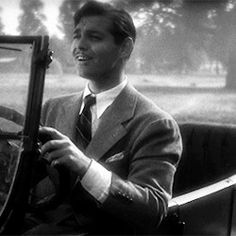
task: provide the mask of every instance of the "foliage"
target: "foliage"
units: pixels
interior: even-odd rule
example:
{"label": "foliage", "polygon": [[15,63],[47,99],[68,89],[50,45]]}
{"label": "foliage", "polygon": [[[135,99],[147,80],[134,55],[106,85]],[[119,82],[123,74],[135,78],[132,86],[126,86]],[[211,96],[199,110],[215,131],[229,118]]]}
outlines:
{"label": "foliage", "polygon": [[46,18],[46,16],[41,13],[42,7],[43,7],[43,3],[39,0],[21,0],[20,4],[21,10],[22,8],[22,13],[19,17],[19,30],[22,35],[29,35],[46,34],[47,30],[43,23],[43,22]]}
{"label": "foliage", "polygon": [[63,72],[68,72],[68,70],[74,67],[73,61],[70,48],[70,42],[67,41],[67,39],[61,40],[54,36],[50,38],[50,48],[53,52],[53,61],[50,65],[49,68],[49,72],[57,74],[62,75]]}
{"label": "foliage", "polygon": [[[230,87],[236,83],[233,78],[236,72],[234,68],[236,55],[236,12],[235,1],[229,0],[216,0],[212,1],[192,0],[184,0],[180,1],[150,1],[146,2],[142,1],[137,2],[137,7],[132,6],[135,11],[134,17],[145,18],[142,25],[138,29],[141,40],[139,41],[138,48],[139,53],[135,55],[140,58],[139,61],[141,71],[152,73],[158,72],[165,73],[170,72],[185,73],[191,71],[198,71],[207,64],[218,74],[222,68],[226,68],[231,76],[227,76],[229,80]],[[130,3],[135,4],[135,1],[129,1]]]}
{"label": "foliage", "polygon": [[[201,0],[150,0],[146,1],[140,0],[113,0],[112,2],[130,11],[137,24],[137,30],[138,38],[135,49],[128,66],[128,71],[134,71],[142,73],[178,73],[182,74],[205,69],[212,69],[217,75],[224,70],[228,70],[231,74],[236,72],[232,68],[234,61],[234,56],[236,49],[236,2],[233,0],[213,0],[209,1]],[[76,10],[85,0],[64,0],[61,5],[59,19],[61,27],[61,31],[65,33],[65,37],[64,41],[54,38],[51,39],[53,49],[55,50],[55,56],[57,60],[62,66],[64,71],[73,66],[69,49],[73,32],[73,16]],[[19,29],[22,34],[40,34],[46,32],[43,22],[45,18],[41,11],[43,5],[40,0],[21,0],[21,7],[23,12],[20,18],[20,25]],[[232,75],[227,77],[231,81]]]}
{"label": "foliage", "polygon": [[[2,33],[3,30],[3,25],[1,21],[1,17],[0,20],[0,33],[2,36],[3,32]],[[0,6],[0,13],[1,15],[2,8]]]}
{"label": "foliage", "polygon": [[60,7],[60,14],[59,19],[61,22],[63,26],[63,29],[62,29],[65,33],[66,40],[69,42],[70,42],[72,37],[74,24],[73,23],[73,16],[75,12],[83,2],[82,0],[64,0],[64,1]]}

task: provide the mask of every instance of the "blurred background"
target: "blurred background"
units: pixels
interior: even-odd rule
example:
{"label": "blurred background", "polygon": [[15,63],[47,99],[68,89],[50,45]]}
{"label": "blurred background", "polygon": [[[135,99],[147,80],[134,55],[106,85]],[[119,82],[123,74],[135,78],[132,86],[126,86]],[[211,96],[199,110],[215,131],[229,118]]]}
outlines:
{"label": "blurred background", "polygon": [[[136,88],[150,98],[158,105],[170,113],[180,122],[207,122],[236,124],[236,0],[158,0],[107,0],[107,2],[118,4],[128,10],[133,17],[137,30],[137,38],[135,49],[126,69],[129,80],[134,84]],[[85,81],[77,76],[73,63],[70,50],[73,27],[73,15],[76,10],[84,1],[72,0],[0,0],[0,35],[50,35],[50,47],[54,52],[54,59],[47,73],[44,100],[50,97],[78,91],[83,88]],[[6,60],[6,53],[0,52],[0,85],[5,84],[10,88],[0,91],[2,97],[8,97],[4,101],[8,104],[16,104],[17,97],[8,95],[14,81],[14,91],[26,91],[21,89],[21,76],[29,72],[28,54],[22,54],[17,56],[19,62]],[[18,101],[16,106],[21,106]]]}

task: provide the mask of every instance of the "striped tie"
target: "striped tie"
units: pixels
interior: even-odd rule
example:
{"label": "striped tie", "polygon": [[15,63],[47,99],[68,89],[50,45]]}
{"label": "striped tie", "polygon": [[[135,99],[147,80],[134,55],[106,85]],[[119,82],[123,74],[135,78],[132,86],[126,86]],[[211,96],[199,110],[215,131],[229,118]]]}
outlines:
{"label": "striped tie", "polygon": [[96,102],[96,98],[94,95],[90,94],[84,98],[84,107],[81,114],[80,114],[78,119],[76,128],[77,132],[77,139],[79,134],[82,139],[82,142],[85,149],[91,140],[92,134],[91,117],[92,119],[91,109],[90,109],[92,105],[94,105]]}

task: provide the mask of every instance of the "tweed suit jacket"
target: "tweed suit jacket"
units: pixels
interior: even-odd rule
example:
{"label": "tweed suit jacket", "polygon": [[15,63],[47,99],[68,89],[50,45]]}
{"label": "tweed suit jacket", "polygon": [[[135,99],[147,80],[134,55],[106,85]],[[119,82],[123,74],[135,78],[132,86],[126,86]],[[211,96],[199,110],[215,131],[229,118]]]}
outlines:
{"label": "tweed suit jacket", "polygon": [[100,163],[106,168],[112,172],[112,178],[108,196],[104,203],[100,203],[88,192],[83,188],[79,182],[71,189],[70,198],[70,203],[73,209],[74,214],[78,217],[82,214],[89,219],[86,223],[89,229],[95,232],[96,234],[101,233],[115,234],[119,233],[149,233],[156,230],[167,210],[168,202],[172,194],[172,187],[175,173],[182,151],[182,142],[178,126],[171,116],[160,109],[151,101],[138,92],[133,86],[128,83],[115,100],[105,111],[101,116],[99,126],[94,135],[88,147],[84,150],[79,142],[75,142],[75,125],[82,101],[82,93],[75,94],[51,99],[45,103],[42,116],[43,123],[47,126],[53,127],[69,137],[86,155]]}

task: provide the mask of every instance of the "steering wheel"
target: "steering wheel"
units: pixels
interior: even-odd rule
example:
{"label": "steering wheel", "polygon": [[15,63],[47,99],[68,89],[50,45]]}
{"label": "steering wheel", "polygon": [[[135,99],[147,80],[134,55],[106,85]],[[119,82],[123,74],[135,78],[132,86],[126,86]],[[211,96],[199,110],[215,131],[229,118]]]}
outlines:
{"label": "steering wheel", "polygon": [[3,119],[9,120],[18,125],[23,126],[24,122],[24,116],[22,114],[15,110],[7,107],[5,106],[0,105],[0,117],[5,118]]}
{"label": "steering wheel", "polygon": [[[68,174],[64,168],[60,167],[56,169],[49,166],[42,158],[38,158],[35,164],[35,168],[37,171],[32,181],[32,187],[45,177],[47,174],[54,185],[56,190],[54,194],[44,199],[37,202],[30,202],[28,207],[32,210],[43,210],[53,208],[60,204],[63,200],[65,195],[65,189],[69,182],[65,183],[65,176],[68,176]],[[0,207],[4,204],[8,193],[16,165],[18,152],[19,148],[16,144],[5,139],[0,139],[0,168],[7,171],[7,173],[0,172]],[[1,105],[0,108],[0,117],[1,117],[23,127],[25,118],[22,114],[15,110]],[[40,133],[38,138],[40,143],[43,144],[52,138],[42,133]],[[0,129],[0,134],[7,133]],[[51,171],[47,171],[47,169],[51,169]]]}
{"label": "steering wheel", "polygon": [[[3,206],[6,200],[10,187],[14,173],[16,165],[19,147],[15,143],[5,139],[0,139],[0,170],[1,168],[0,177],[0,206]],[[13,109],[4,106],[0,106],[0,117],[5,118],[3,119],[9,120],[16,124],[20,126],[23,126],[24,120],[24,116],[18,112]],[[4,135],[7,132],[4,132],[1,128],[0,130],[0,134]]]}
{"label": "steering wheel", "polygon": [[[52,167],[50,165],[45,159],[41,158],[40,158],[37,164],[37,169],[38,171],[41,167],[41,172],[45,172],[46,171],[42,169],[46,167],[46,169],[47,175],[54,185],[55,189],[55,193],[44,198],[40,200],[35,203],[32,203],[31,206],[34,211],[42,211],[52,209],[58,206],[65,198],[68,193],[69,189],[69,173],[67,169],[62,166]],[[46,133],[39,132],[39,140],[41,144],[43,144],[52,139],[52,137],[45,134]]]}

